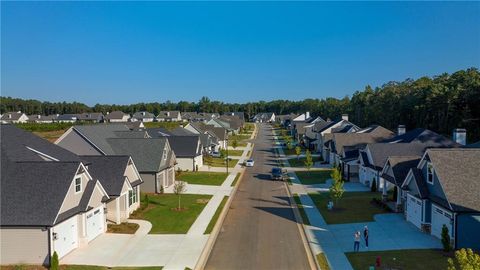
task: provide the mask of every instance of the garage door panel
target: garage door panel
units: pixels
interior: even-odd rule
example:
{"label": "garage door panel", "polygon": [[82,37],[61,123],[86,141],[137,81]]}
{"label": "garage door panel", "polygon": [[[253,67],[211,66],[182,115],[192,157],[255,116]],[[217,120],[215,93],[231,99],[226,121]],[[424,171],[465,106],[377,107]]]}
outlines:
{"label": "garage door panel", "polygon": [[90,241],[97,237],[99,235],[104,232],[104,219],[103,207],[99,207],[99,208],[89,211],[86,216],[87,238],[89,242]]}
{"label": "garage door panel", "polygon": [[421,228],[422,218],[422,205],[421,200],[419,200],[408,194],[407,199],[407,220],[412,223],[419,228]]}
{"label": "garage door panel", "polygon": [[441,208],[434,206],[432,208],[432,219],[431,226],[432,226],[431,230],[431,234],[439,238],[441,238],[441,234],[443,226],[444,225],[446,225],[449,230],[449,234],[451,235],[452,226],[451,225],[451,221],[452,215],[450,212],[446,211]]}
{"label": "garage door panel", "polygon": [[54,249],[57,253],[60,258],[64,256],[70,252],[74,249],[78,247],[78,229],[77,216],[69,219],[55,226],[53,230],[53,239]]}

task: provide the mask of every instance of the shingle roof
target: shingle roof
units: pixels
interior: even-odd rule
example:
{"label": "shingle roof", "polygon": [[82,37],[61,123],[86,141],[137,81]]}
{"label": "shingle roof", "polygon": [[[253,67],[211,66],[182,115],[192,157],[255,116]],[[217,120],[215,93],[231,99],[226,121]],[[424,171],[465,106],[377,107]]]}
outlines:
{"label": "shingle roof", "polygon": [[392,169],[393,175],[388,175],[393,178],[384,177],[385,173],[381,176],[389,181],[395,180],[394,184],[398,186],[402,185],[410,169],[415,168],[418,164],[422,156],[392,156],[388,158],[388,163]]}
{"label": "shingle roof", "polygon": [[212,125],[207,125],[203,123],[195,122],[193,123],[189,123],[196,129],[202,131],[209,131],[213,133],[219,140],[225,140],[227,137],[228,136],[225,128],[219,127],[215,127]]}
{"label": "shingle roof", "polygon": [[176,129],[170,130],[170,132],[172,135],[181,136],[196,136],[199,134],[196,134],[186,129],[181,127],[177,127]]}
{"label": "shingle roof", "polygon": [[201,154],[200,149],[198,146],[200,140],[199,135],[196,134],[185,136],[180,135],[180,136],[175,135],[168,131],[162,128],[151,128],[147,130],[149,134],[152,138],[160,138],[164,137],[167,138],[173,151],[174,151],[176,157],[187,157],[192,158],[197,156]]}
{"label": "shingle roof", "polygon": [[61,121],[76,121],[78,117],[77,116],[76,114],[63,114],[59,115],[56,119],[56,120]]}
{"label": "shingle roof", "polygon": [[105,117],[105,119],[109,120],[116,119],[124,119],[122,118],[126,115],[130,116],[129,115],[121,111],[115,111],[108,113]]}
{"label": "shingle roof", "polygon": [[429,192],[422,174],[421,170],[417,168],[412,168],[411,170],[414,178],[413,180],[415,181],[417,186],[419,190],[419,194],[422,199],[426,198],[429,196]]}
{"label": "shingle roof", "polygon": [[393,134],[392,132],[383,130],[379,130],[378,132],[362,133],[333,133],[332,141],[333,147],[332,151],[338,153],[343,153],[343,146],[353,146],[358,145],[363,146],[370,143],[380,142],[392,136]]}
{"label": "shingle roof", "polygon": [[480,148],[480,141],[478,141],[478,142],[470,144],[464,147],[469,148]]}
{"label": "shingle roof", "polygon": [[81,113],[83,114],[78,114],[76,115],[78,120],[85,121],[92,120],[99,121],[103,120],[104,116],[102,113]]}
{"label": "shingle roof", "polygon": [[19,120],[19,118],[25,113],[19,112],[6,112],[1,116],[0,120],[9,121],[14,121]]}
{"label": "shingle roof", "polygon": [[372,159],[372,164],[374,169],[379,170],[382,168],[389,156],[420,156],[424,154],[425,149],[432,146],[428,143],[421,143],[415,142],[413,143],[376,143],[368,144],[364,150],[369,152]]}
{"label": "shingle roof", "polygon": [[180,112],[178,111],[160,111],[157,117],[159,118],[166,119],[178,118],[178,117],[180,114]]}
{"label": "shingle roof", "polygon": [[434,168],[448,201],[454,210],[459,211],[480,211],[480,201],[479,197],[480,191],[480,149],[470,148],[472,149],[462,148],[454,148],[450,149],[429,149],[426,154],[432,163]]}
{"label": "shingle roof", "polygon": [[[131,156],[125,155],[123,156],[79,156],[84,160],[89,163],[88,168],[89,174],[95,179],[99,180],[102,185],[109,196],[120,196],[125,180],[124,174]],[[129,179],[129,181],[135,181],[139,179]]]}
{"label": "shingle roof", "polygon": [[27,120],[31,122],[38,121],[52,121],[57,118],[57,115],[28,115],[29,120]]}
{"label": "shingle roof", "polygon": [[399,142],[404,143],[417,142],[424,143],[437,144],[445,146],[455,147],[456,146],[461,146],[450,139],[436,133],[430,130],[421,128],[417,128],[412,130],[401,135],[398,135],[387,140],[384,142]]}
{"label": "shingle roof", "polygon": [[143,111],[138,112],[134,113],[132,117],[136,119],[153,118],[155,118],[155,115],[149,112]]}

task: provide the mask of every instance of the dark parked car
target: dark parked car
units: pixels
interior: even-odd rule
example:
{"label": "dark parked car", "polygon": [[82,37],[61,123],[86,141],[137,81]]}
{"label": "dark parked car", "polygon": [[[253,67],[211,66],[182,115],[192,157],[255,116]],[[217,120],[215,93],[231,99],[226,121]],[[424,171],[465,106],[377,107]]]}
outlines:
{"label": "dark parked car", "polygon": [[274,180],[281,180],[281,181],[285,180],[286,176],[286,171],[285,171],[278,167],[273,167],[271,173],[271,179]]}

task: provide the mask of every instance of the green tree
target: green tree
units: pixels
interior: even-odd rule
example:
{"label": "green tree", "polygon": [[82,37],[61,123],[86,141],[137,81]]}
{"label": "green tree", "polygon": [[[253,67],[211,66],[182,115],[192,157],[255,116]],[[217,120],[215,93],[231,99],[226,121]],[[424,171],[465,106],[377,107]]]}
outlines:
{"label": "green tree", "polygon": [[56,251],[55,250],[51,258],[50,266],[50,270],[58,270],[59,268],[59,260],[58,255]]}
{"label": "green tree", "polygon": [[454,260],[450,258],[448,260],[449,267],[448,265],[448,270],[475,270],[480,269],[480,255],[476,253],[471,249],[466,249],[462,248],[462,249],[456,251],[455,254],[455,260]]}
{"label": "green tree", "polygon": [[447,252],[451,250],[451,242],[450,238],[449,231],[446,225],[444,224],[442,227],[441,237],[442,247],[443,245],[443,250]]}
{"label": "green tree", "polygon": [[308,150],[306,150],[305,160],[304,164],[308,171],[309,172],[314,163],[313,162],[312,156],[310,151]]}
{"label": "green tree", "polygon": [[295,153],[297,157],[297,161],[298,160],[301,153],[301,147],[300,146],[296,146],[295,149]]}
{"label": "green tree", "polygon": [[173,186],[174,195],[175,193],[178,197],[178,206],[177,210],[179,211],[182,210],[181,205],[181,194],[183,194],[186,190],[186,185],[184,181],[175,181],[174,188]]}
{"label": "green tree", "polygon": [[334,200],[336,205],[341,198],[342,198],[345,191],[344,188],[344,183],[341,174],[340,169],[336,168],[332,170],[331,177],[333,181],[331,186],[329,189],[330,197]]}

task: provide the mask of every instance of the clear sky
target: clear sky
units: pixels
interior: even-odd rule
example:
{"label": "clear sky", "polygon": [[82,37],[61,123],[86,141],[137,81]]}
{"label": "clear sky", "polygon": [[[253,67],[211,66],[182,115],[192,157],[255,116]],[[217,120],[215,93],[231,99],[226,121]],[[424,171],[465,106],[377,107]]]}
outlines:
{"label": "clear sky", "polygon": [[437,74],[480,66],[480,2],[472,2],[254,2],[1,2],[1,95],[52,101],[78,101],[92,105],[98,102],[123,104],[172,100],[198,101],[203,95],[215,100],[234,102],[281,99],[297,100],[305,98],[343,97],[363,88],[367,84],[377,86],[389,81]]}

